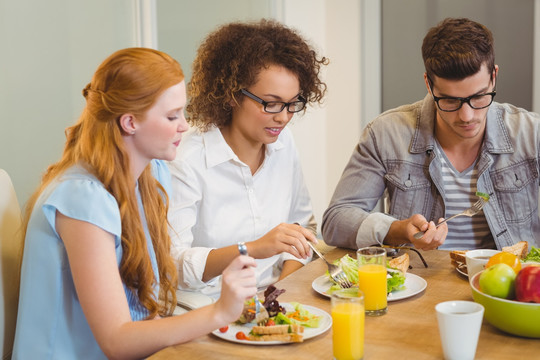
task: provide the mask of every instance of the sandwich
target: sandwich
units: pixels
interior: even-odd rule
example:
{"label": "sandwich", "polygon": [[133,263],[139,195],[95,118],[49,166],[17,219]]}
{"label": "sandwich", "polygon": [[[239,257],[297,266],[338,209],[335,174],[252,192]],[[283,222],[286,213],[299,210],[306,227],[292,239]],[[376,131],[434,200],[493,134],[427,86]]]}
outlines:
{"label": "sandwich", "polygon": [[454,251],[450,251],[451,264],[456,267],[466,263],[466,255],[465,257],[466,250],[452,250]]}
{"label": "sandwich", "polygon": [[521,241],[511,246],[503,247],[502,250],[504,252],[508,252],[513,254],[517,256],[521,259],[523,259],[527,256],[528,252],[528,242],[524,241]]}
{"label": "sandwich", "polygon": [[410,259],[408,253],[404,253],[404,254],[395,258],[393,258],[387,262],[388,267],[393,268],[394,268],[400,271],[405,275],[409,268],[409,263]]}
{"label": "sandwich", "polygon": [[[517,256],[521,259],[525,258],[528,253],[528,243],[525,241],[521,241],[511,246],[503,247],[501,251],[511,253]],[[451,260],[451,264],[455,267],[461,266],[466,263],[466,250],[454,250],[449,253]]]}
{"label": "sandwich", "polygon": [[290,324],[279,325],[263,326],[254,326],[248,336],[249,340],[256,341],[272,341],[295,342],[303,342],[303,337],[304,327],[300,325],[292,323]]}

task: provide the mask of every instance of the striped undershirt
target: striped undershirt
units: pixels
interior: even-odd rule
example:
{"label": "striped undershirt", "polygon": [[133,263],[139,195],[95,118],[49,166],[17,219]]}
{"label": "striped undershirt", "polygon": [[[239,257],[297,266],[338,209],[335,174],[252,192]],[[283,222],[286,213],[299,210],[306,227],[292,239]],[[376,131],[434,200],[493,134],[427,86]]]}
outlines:
{"label": "striped undershirt", "polygon": [[[477,189],[478,170],[476,161],[468,168],[461,172],[457,171],[448,159],[437,141],[435,149],[440,160],[442,169],[442,178],[445,191],[446,218],[450,217],[472,206],[479,199],[476,195]],[[496,248],[491,234],[483,211],[472,217],[462,216],[457,217],[448,222],[448,233],[445,242],[438,248],[450,250],[457,249]]]}

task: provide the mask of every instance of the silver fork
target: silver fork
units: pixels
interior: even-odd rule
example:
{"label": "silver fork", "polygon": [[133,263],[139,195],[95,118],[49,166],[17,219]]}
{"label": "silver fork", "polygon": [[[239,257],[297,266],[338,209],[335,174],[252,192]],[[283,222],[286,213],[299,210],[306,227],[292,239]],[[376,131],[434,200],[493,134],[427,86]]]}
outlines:
{"label": "silver fork", "polygon": [[322,260],[326,262],[328,269],[328,271],[332,279],[342,288],[349,288],[353,285],[347,278],[345,274],[342,269],[326,260],[326,259],[315,247],[310,241],[307,241],[311,248]]}
{"label": "silver fork", "polygon": [[[460,213],[454,215],[446,219],[445,219],[436,225],[436,227],[456,217],[461,216],[466,216],[471,217],[475,215],[482,210],[483,206],[488,202],[483,198],[481,198],[469,208]],[[425,233],[424,231],[420,231],[413,235],[416,240],[420,239]]]}
{"label": "silver fork", "polygon": [[[253,299],[255,303],[255,320],[259,314],[260,310],[260,302],[256,293],[253,298]],[[238,249],[241,255],[248,255],[247,248],[247,247],[244,242],[239,242],[238,245]]]}

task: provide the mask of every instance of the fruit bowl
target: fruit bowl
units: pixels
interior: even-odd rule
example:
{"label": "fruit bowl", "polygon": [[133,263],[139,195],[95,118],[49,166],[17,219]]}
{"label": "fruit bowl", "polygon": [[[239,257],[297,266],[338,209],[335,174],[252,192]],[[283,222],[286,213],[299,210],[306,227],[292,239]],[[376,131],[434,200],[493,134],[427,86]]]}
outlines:
{"label": "fruit bowl", "polygon": [[485,310],[484,316],[485,320],[495,327],[505,332],[515,335],[532,338],[540,338],[540,303],[527,303],[499,298],[482,293],[479,288],[479,278],[483,271],[481,271],[473,276],[470,282],[474,301],[484,306]]}

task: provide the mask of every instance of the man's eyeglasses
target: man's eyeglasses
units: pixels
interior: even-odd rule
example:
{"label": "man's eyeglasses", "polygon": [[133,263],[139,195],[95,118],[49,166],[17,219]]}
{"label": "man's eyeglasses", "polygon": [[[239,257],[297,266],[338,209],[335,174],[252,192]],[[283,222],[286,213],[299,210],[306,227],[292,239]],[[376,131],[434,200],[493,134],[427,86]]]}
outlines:
{"label": "man's eyeglasses", "polygon": [[295,113],[300,111],[304,109],[307,101],[302,96],[298,96],[298,100],[290,102],[268,101],[268,102],[258,97],[245,89],[241,89],[242,93],[253,100],[263,105],[265,112],[270,113],[278,113],[282,112],[284,108],[287,108],[287,111],[291,113]]}
{"label": "man's eyeglasses", "polygon": [[456,97],[438,97],[434,95],[432,86],[432,82],[428,75],[428,83],[432,96],[438,107],[441,111],[448,112],[453,112],[458,110],[462,107],[463,103],[467,103],[472,109],[482,109],[488,107],[492,103],[494,98],[496,94],[496,90],[488,93],[473,95],[466,98]]}
{"label": "man's eyeglasses", "polygon": [[418,254],[419,257],[425,267],[425,268],[429,268],[427,263],[421,254],[417,249],[411,247],[405,246],[393,246],[387,245],[376,244],[372,245],[372,246],[385,248],[387,252],[387,257],[396,257],[402,255],[401,250],[410,250]]}

